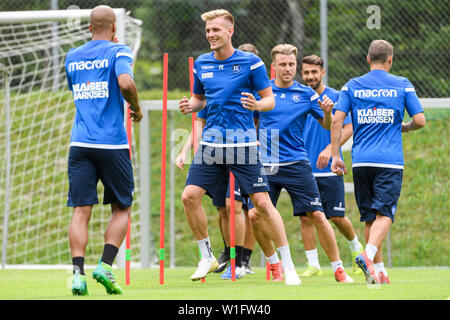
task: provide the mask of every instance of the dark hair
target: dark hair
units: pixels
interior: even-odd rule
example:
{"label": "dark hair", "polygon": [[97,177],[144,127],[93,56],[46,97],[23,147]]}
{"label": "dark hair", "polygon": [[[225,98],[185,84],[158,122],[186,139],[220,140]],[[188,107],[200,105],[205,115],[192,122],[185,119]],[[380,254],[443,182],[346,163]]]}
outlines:
{"label": "dark hair", "polygon": [[320,66],[322,69],[324,65],[324,62],[322,58],[316,55],[308,55],[310,56],[306,56],[302,59],[302,63],[305,64],[311,64]]}
{"label": "dark hair", "polygon": [[393,55],[393,46],[388,42],[384,40],[373,40],[369,48],[368,53],[369,58],[371,63],[383,63],[387,61],[388,57]]}

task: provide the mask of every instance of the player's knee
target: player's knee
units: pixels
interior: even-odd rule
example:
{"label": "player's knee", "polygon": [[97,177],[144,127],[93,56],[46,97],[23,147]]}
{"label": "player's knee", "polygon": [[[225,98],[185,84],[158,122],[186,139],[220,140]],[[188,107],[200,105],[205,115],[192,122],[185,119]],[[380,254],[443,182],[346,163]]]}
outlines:
{"label": "player's knee", "polygon": [[182,195],[181,198],[182,202],[185,207],[191,207],[197,205],[200,201],[201,203],[201,197],[199,198],[194,192],[187,190],[185,190]]}
{"label": "player's knee", "polygon": [[312,222],[311,221],[307,216],[300,216],[300,220],[301,226],[312,226]]}
{"label": "player's knee", "polygon": [[258,214],[257,210],[254,207],[253,209],[249,210],[248,215],[250,222],[252,225],[256,225],[261,222],[261,218]]}
{"label": "player's knee", "polygon": [[225,207],[219,207],[218,210],[218,214],[223,218],[228,218],[228,216],[229,210]]}
{"label": "player's knee", "polygon": [[322,226],[328,223],[326,217],[324,213],[320,211],[316,211],[309,213],[308,216],[316,227],[321,226]]}
{"label": "player's knee", "polygon": [[343,223],[343,217],[330,217],[330,219],[333,223],[334,224],[337,226],[341,226]]}
{"label": "player's knee", "polygon": [[253,203],[255,207],[257,210],[257,214],[261,215],[265,214],[267,214],[272,210],[270,210],[272,206],[273,206],[271,201],[270,198],[258,198],[260,199],[256,199]]}

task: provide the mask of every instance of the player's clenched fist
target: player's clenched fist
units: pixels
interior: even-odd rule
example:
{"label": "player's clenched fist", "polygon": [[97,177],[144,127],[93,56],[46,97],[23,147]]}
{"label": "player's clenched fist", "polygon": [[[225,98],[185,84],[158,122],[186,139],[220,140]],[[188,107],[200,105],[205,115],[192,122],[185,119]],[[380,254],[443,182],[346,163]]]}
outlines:
{"label": "player's clenched fist", "polygon": [[187,97],[184,96],[179,102],[179,108],[181,112],[181,113],[185,114],[192,113],[192,107],[190,101]]}

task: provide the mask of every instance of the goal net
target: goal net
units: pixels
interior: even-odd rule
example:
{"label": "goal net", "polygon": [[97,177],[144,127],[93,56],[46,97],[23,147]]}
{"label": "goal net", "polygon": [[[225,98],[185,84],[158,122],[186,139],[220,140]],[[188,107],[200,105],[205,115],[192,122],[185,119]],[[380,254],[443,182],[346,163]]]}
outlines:
{"label": "goal net", "polygon": [[[3,12],[0,16],[0,207],[0,224],[2,266],[26,264],[70,264],[71,258],[68,242],[68,228],[73,209],[66,207],[68,187],[67,164],[70,136],[75,110],[71,93],[68,89],[64,67],[65,56],[70,48],[77,47],[90,40],[91,36],[88,27],[89,10],[58,10],[52,11]],[[103,247],[103,235],[111,214],[109,206],[103,206],[103,185],[98,183],[99,205],[94,206],[89,226],[89,242],[86,254],[86,264],[96,264]],[[129,45],[137,58],[141,36],[141,21],[127,16],[124,9],[116,9],[119,42]],[[132,261],[139,260],[139,252],[135,237],[131,237]],[[135,197],[133,211],[137,213],[139,205],[138,176],[135,172]],[[139,215],[135,214],[132,218],[131,234],[139,234]],[[132,146],[134,171],[138,171],[135,150]]]}

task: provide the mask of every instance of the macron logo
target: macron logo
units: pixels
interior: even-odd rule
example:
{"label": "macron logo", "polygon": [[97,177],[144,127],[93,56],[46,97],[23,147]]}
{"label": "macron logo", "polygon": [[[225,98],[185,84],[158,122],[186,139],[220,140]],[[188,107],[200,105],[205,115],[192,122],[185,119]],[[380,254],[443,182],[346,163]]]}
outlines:
{"label": "macron logo", "polygon": [[107,68],[108,66],[108,60],[106,59],[96,59],[98,60],[88,61],[81,61],[73,62],[69,64],[68,69],[69,72],[83,70],[89,70]]}
{"label": "macron logo", "polygon": [[397,90],[393,89],[366,89],[364,90],[355,90],[354,95],[355,98],[362,98],[381,97],[397,97]]}

